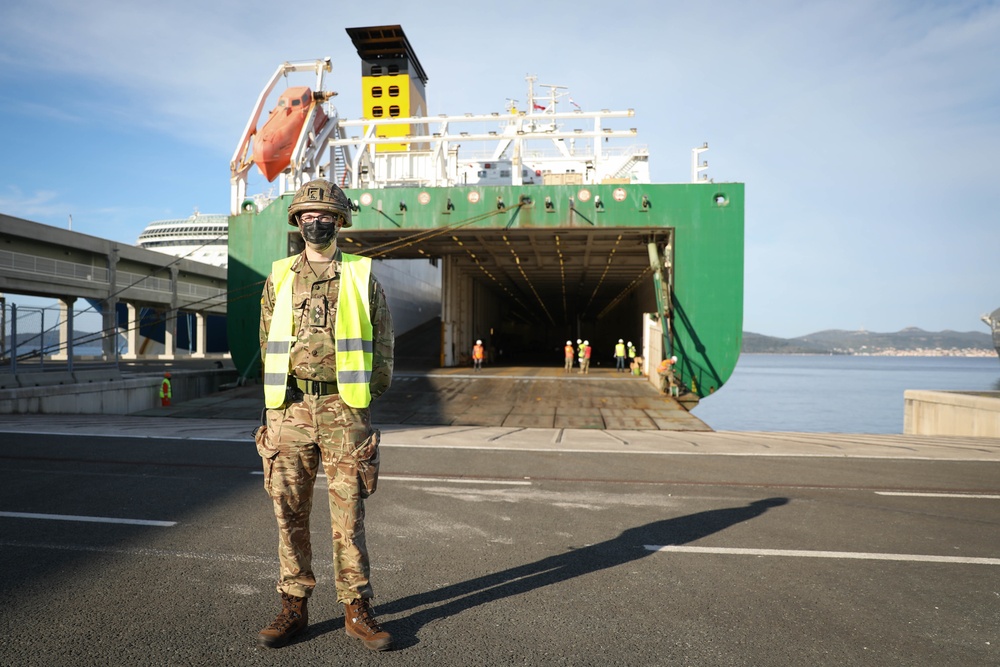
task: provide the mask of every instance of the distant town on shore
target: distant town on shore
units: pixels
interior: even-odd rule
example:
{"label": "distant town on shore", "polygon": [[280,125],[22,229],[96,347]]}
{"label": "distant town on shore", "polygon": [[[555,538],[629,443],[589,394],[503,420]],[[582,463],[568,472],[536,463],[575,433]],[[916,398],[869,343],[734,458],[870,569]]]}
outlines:
{"label": "distant town on shore", "polygon": [[942,356],[965,357],[997,357],[991,334],[983,332],[958,332],[954,331],[930,332],[914,327],[910,327],[894,333],[884,333],[865,331],[827,330],[789,339],[768,336],[751,332],[743,332],[742,352],[765,354],[803,354],[881,356]]}

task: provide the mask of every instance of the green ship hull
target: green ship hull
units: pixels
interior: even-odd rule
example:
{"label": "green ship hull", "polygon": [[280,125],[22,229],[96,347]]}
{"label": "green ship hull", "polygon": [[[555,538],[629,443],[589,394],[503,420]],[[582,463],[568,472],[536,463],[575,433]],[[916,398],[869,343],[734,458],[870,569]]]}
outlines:
{"label": "green ship hull", "polygon": [[[646,362],[652,374],[661,358],[676,354],[679,379],[694,394],[703,397],[721,388],[730,377],[739,357],[742,339],[744,247],[744,185],[740,183],[535,185],[344,189],[356,206],[352,227],[341,232],[338,245],[345,251],[385,260],[405,259],[442,264],[442,365],[456,365],[457,355],[445,354],[456,339],[492,337],[488,342],[507,350],[501,360],[518,361],[518,354],[537,363],[560,363],[564,342],[586,336],[595,349],[595,358],[610,365],[613,347],[619,338],[639,338],[644,314],[650,313],[663,331],[649,348],[659,353]],[[288,194],[257,212],[253,208],[229,218],[229,342],[233,360],[246,378],[259,373],[257,336],[261,290],[272,262],[297,251],[298,234],[287,222]],[[446,305],[454,299],[471,304],[455,328],[472,332],[462,338],[448,334],[456,310]]]}

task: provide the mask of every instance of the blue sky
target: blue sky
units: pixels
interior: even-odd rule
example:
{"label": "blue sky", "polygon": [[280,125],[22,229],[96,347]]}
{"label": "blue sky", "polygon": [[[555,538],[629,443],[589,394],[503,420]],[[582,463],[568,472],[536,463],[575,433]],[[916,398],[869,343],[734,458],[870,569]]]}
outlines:
{"label": "blue sky", "polygon": [[260,90],[280,63],[331,56],[335,67],[329,76],[341,118],[360,116],[360,64],[345,27],[401,24],[428,75],[428,109],[430,114],[502,111],[506,97],[524,98],[526,75],[566,86],[583,108],[635,108],[639,141],[649,145],[654,182],[688,182],[692,148],[707,141],[710,178],[747,184],[744,330],[789,338],[831,328],[895,331],[908,326],[986,332],[978,317],[1000,305],[1000,73],[1000,2],[855,1],[775,2],[572,1],[481,5],[454,1],[356,3],[235,1],[7,0],[0,7],[0,124],[4,157],[0,164],[0,212],[36,221],[77,231],[132,244],[151,220],[228,211],[228,164]]}

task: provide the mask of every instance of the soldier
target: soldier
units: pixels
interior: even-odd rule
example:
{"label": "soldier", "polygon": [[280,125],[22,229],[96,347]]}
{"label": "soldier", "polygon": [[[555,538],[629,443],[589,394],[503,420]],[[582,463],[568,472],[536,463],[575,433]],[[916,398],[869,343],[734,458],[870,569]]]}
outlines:
{"label": "soldier", "polygon": [[297,190],[288,211],[288,223],[297,227],[306,243],[303,253],[275,262],[264,287],[261,304],[260,340],[264,369],[266,424],[256,435],[265,473],[265,487],[272,499],[279,530],[280,575],[277,586],[283,609],[274,621],[258,634],[258,645],[278,649],[308,625],[307,602],[315,586],[309,528],[313,489],[320,462],[329,481],[329,503],[332,523],[334,568],[338,601],[344,604],[346,634],[360,639],[370,650],[390,649],[392,636],[379,626],[371,607],[370,567],[365,538],[363,498],[374,491],[374,477],[377,473],[379,432],[371,427],[369,403],[387,390],[392,377],[394,332],[383,289],[371,272],[371,259],[344,253],[336,245],[338,230],[353,225],[348,197],[333,183],[315,179]]}

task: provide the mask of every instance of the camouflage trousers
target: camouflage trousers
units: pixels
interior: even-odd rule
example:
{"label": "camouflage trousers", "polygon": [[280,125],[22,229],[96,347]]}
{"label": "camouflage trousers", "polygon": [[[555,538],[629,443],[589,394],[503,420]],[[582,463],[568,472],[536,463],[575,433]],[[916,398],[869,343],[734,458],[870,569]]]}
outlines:
{"label": "camouflage trousers", "polygon": [[309,524],[314,489],[320,462],[327,477],[333,542],[333,560],[338,601],[344,602],[373,597],[364,525],[364,501],[360,498],[357,462],[369,458],[374,447],[369,409],[354,409],[342,402],[338,395],[319,396],[306,395],[281,409],[267,409],[267,436],[256,444],[263,460],[264,486],[272,500],[278,526],[280,573],[277,591],[300,597],[309,597],[316,583],[312,565],[312,550]]}

